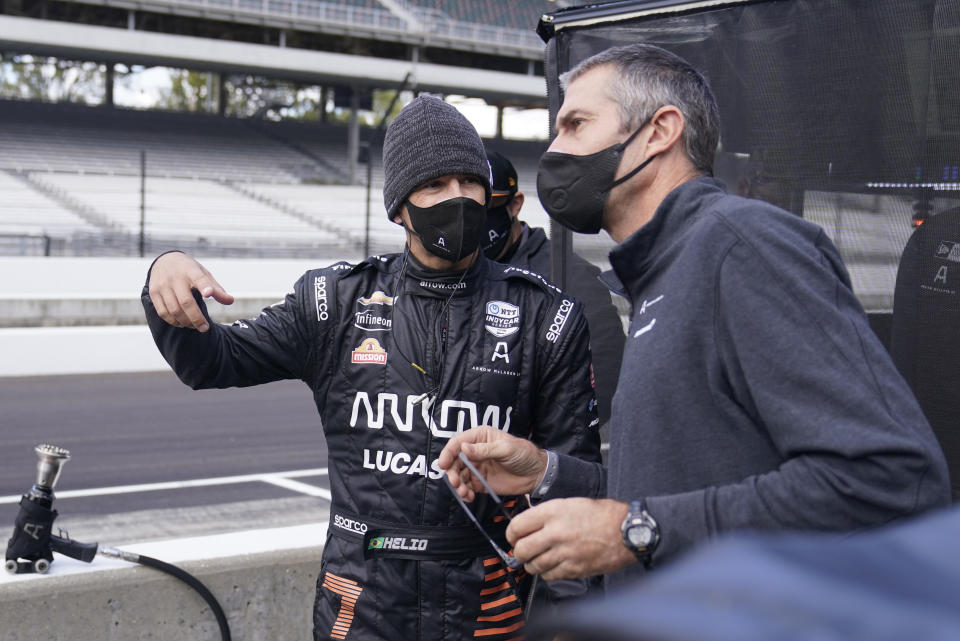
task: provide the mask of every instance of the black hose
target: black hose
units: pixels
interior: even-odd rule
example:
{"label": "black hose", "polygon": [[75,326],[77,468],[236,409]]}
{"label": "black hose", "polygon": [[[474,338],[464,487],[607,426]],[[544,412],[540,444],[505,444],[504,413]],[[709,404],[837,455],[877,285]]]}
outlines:
{"label": "black hose", "polygon": [[210,591],[196,578],[187,572],[175,566],[148,556],[136,554],[136,562],[157,569],[173,576],[187,584],[200,594],[210,607],[217,621],[221,634],[222,641],[231,641],[230,631],[226,617],[219,603]]}

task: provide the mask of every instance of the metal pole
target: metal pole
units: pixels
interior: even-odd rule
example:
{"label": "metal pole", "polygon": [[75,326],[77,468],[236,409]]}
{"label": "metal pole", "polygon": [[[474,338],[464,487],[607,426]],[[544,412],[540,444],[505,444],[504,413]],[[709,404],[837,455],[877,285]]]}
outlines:
{"label": "metal pole", "polygon": [[349,180],[351,184],[355,184],[357,175],[357,165],[359,146],[359,124],[358,115],[359,107],[359,88],[351,85],[350,90],[349,106],[350,111],[348,127],[348,166]]}
{"label": "metal pole", "polygon": [[146,209],[146,151],[141,149],[140,156],[141,179],[140,192],[140,218],[139,241],[139,257],[145,257],[145,231]]}
{"label": "metal pole", "polygon": [[363,258],[370,256],[370,244],[371,198],[372,169],[373,155],[373,147],[372,141],[367,144],[366,190],[365,234],[364,239],[364,251]]}

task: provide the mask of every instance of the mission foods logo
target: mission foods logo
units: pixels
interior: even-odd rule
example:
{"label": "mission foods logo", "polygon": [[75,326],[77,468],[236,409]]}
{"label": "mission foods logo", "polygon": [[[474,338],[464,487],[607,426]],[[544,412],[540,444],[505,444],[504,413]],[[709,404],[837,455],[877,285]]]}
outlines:
{"label": "mission foods logo", "polygon": [[386,365],[388,354],[381,346],[378,340],[372,338],[368,338],[363,340],[357,348],[352,351],[352,363],[357,364],[369,364]]}
{"label": "mission foods logo", "polygon": [[499,301],[488,301],[486,305],[485,329],[494,336],[500,338],[514,334],[518,331],[520,323],[520,314],[517,306],[507,302]]}

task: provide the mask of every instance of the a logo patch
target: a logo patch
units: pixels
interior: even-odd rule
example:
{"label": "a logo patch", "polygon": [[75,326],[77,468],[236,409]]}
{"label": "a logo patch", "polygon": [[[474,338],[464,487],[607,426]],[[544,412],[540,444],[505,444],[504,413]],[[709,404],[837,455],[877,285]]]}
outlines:
{"label": "a logo patch", "polygon": [[381,315],[386,311],[385,307],[392,307],[395,298],[386,295],[383,291],[377,290],[368,297],[361,297],[357,299],[360,309],[354,312],[355,316],[354,325],[358,328],[367,331],[389,331],[392,327],[392,319]]}
{"label": "a logo patch", "polygon": [[647,309],[653,305],[661,301],[665,296],[661,294],[661,295],[651,300],[644,300],[638,313],[638,315],[642,315],[646,313]]}
{"label": "a logo patch", "polygon": [[954,262],[960,262],[960,243],[949,241],[941,241],[939,244],[935,254],[935,257],[948,260]]}
{"label": "a logo patch", "polygon": [[364,523],[360,521],[342,516],[339,514],[334,514],[334,525],[342,529],[352,532],[363,534],[367,533],[368,526]]}
{"label": "a logo patch", "polygon": [[573,308],[573,301],[564,298],[561,303],[545,336],[546,340],[556,343],[563,331],[565,325]]}
{"label": "a logo patch", "polygon": [[380,315],[373,310],[362,310],[355,313],[355,320],[354,325],[358,328],[367,331],[390,331],[392,327],[392,319]]}
{"label": "a logo patch", "polygon": [[412,538],[408,541],[406,537],[393,537],[382,536],[378,537],[373,537],[369,540],[367,550],[389,550],[412,551],[425,551],[428,547],[429,540],[425,539]]}
{"label": "a logo patch", "polygon": [[373,304],[380,305],[392,306],[394,301],[394,297],[387,296],[383,291],[378,290],[369,296],[371,297],[361,297],[357,299],[357,302],[364,306],[375,305]]}
{"label": "a logo patch", "polygon": [[368,338],[363,340],[357,348],[352,351],[352,356],[351,361],[355,364],[369,364],[386,365],[388,353],[381,346],[378,340],[372,338]]}
{"label": "a logo patch", "polygon": [[500,338],[512,335],[519,330],[520,320],[520,311],[518,307],[512,303],[501,301],[488,301],[486,305],[485,329],[494,336]]}
{"label": "a logo patch", "polygon": [[638,337],[652,330],[657,320],[658,319],[654,318],[646,325],[642,327],[635,331],[634,337]]}
{"label": "a logo patch", "polygon": [[328,311],[327,295],[326,280],[326,276],[320,276],[315,278],[315,300],[317,316],[317,321],[325,321],[329,318]]}

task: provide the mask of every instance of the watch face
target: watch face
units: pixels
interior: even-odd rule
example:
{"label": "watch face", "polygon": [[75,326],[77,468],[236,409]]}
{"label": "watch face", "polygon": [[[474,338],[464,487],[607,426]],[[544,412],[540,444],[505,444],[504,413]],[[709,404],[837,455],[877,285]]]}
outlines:
{"label": "watch face", "polygon": [[644,524],[633,524],[628,531],[628,537],[632,545],[638,549],[642,549],[648,547],[652,541],[653,536],[653,532],[651,528]]}

